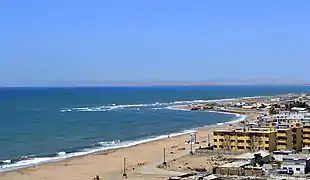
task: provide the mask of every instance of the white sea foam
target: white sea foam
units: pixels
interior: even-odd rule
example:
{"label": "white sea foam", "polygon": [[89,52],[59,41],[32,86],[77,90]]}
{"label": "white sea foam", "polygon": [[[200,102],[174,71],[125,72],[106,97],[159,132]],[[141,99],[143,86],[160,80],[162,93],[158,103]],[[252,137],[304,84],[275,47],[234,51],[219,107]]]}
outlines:
{"label": "white sea foam", "polygon": [[180,108],[178,108],[174,106],[169,106],[167,107],[164,108],[166,109],[179,111],[192,111],[190,109]]}
{"label": "white sea foam", "polygon": [[58,156],[65,156],[66,154],[66,152],[58,152],[58,154],[57,152]]}
{"label": "white sea foam", "polygon": [[[0,172],[8,171],[21,168],[32,166],[45,163],[59,161],[69,158],[79,156],[90,154],[101,151],[111,150],[121,148],[129,147],[144,143],[145,143],[158,140],[181,135],[188,134],[195,132],[199,129],[199,127],[190,130],[186,130],[178,133],[167,134],[154,137],[151,137],[143,139],[132,141],[126,141],[122,142],[119,140],[112,141],[108,142],[98,142],[101,146],[96,148],[90,149],[85,149],[85,151],[77,152],[73,153],[59,152],[56,154],[59,156],[51,157],[45,157],[35,158],[27,160],[23,160],[15,163],[14,164],[10,164],[11,160],[2,161],[7,164],[0,166]],[[238,118],[231,121],[220,123],[215,124],[217,125],[230,124],[239,122],[244,120],[247,116],[245,115],[235,114]],[[217,113],[222,113],[220,112],[214,111]],[[210,126],[215,126],[213,125],[207,125]],[[235,113],[231,113],[229,114],[233,114]],[[227,114],[229,113],[224,113]]]}
{"label": "white sea foam", "polygon": [[[101,151],[109,150],[128,147],[134,146],[140,144],[158,140],[181,135],[188,134],[189,134],[196,131],[197,130],[188,130],[177,133],[175,133],[157,136],[155,137],[151,137],[134,141],[126,141],[122,142],[118,140],[113,141],[109,142],[100,142],[98,143],[104,146],[102,146],[97,148],[89,149],[86,151],[71,153],[68,154],[64,152],[59,152],[57,157],[46,157],[34,158],[32,159],[19,161],[13,164],[5,164],[1,166],[0,167],[0,172],[8,171],[21,168],[28,167],[40,164],[51,162],[60,161],[68,158],[85,155]],[[10,163],[9,160],[6,160],[7,163]]]}
{"label": "white sea foam", "polygon": [[162,110],[163,108],[158,107],[156,108],[151,108],[154,110]]}
{"label": "white sea foam", "polygon": [[[172,106],[182,105],[193,104],[211,102],[229,101],[236,100],[236,98],[226,98],[226,99],[205,100],[190,100],[192,101],[186,100],[182,101],[166,102],[158,102],[147,104],[119,104],[121,105],[113,104],[105,105],[98,107],[84,107],[64,108],[59,111],[62,112],[102,112],[115,110],[130,109],[137,110],[141,110],[141,108],[149,108],[153,109],[158,108],[167,108],[171,110],[182,110],[179,108],[175,108]],[[262,96],[255,96],[253,97],[247,97],[237,98],[238,99],[247,99],[260,97]]]}
{"label": "white sea foam", "polygon": [[7,163],[7,164],[11,163],[11,160],[4,160],[3,163]]}
{"label": "white sea foam", "polygon": [[69,112],[73,111],[82,112],[101,111],[108,111],[120,109],[132,108],[151,107],[156,107],[154,108],[173,106],[183,104],[190,104],[208,102],[213,102],[218,101],[231,100],[229,99],[221,99],[219,100],[202,100],[184,101],[165,102],[163,103],[157,102],[149,104],[124,104],[118,105],[116,104],[106,105],[98,107],[82,107],[68,108],[64,108],[59,111],[64,112]]}
{"label": "white sea foam", "polygon": [[[108,142],[98,142],[101,146],[94,148],[90,149],[85,149],[84,151],[72,153],[60,152],[57,153],[57,156],[53,157],[41,157],[19,161],[15,163],[11,164],[11,160],[2,161],[3,164],[0,167],[0,172],[7,171],[36,165],[51,162],[60,161],[68,158],[85,155],[101,151],[129,147],[144,143],[162,139],[191,133],[197,131],[198,127],[194,129],[188,130],[177,133],[168,134],[154,137],[151,137],[134,141],[126,141],[122,142],[119,140]],[[104,111],[109,111],[119,109],[130,108],[134,108],[137,110],[143,107],[150,107],[155,110],[160,109],[165,109],[183,111],[190,111],[186,109],[175,108],[174,105],[187,104],[199,103],[208,102],[215,102],[222,101],[235,100],[232,98],[230,99],[204,100],[184,101],[178,101],[167,103],[161,103],[157,102],[153,104],[138,104],[118,105],[114,104],[98,107],[88,107],[66,108],[59,110],[62,112],[83,111],[81,112]],[[231,113],[227,112],[223,112],[213,111],[216,113],[231,114],[235,114],[238,118],[228,122],[220,123],[215,124],[219,125],[231,123],[236,123],[244,120],[247,116],[239,114]],[[252,98],[256,98],[254,97],[245,97],[241,99]],[[207,125],[210,126],[215,126],[213,125]]]}

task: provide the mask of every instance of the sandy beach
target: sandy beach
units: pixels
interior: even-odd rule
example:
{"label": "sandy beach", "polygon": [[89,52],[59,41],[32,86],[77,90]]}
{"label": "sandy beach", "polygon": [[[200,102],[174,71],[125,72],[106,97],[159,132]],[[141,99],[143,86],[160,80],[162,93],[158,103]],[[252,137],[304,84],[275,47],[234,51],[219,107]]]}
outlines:
{"label": "sandy beach", "polygon": [[[0,173],[0,180],[58,180],[62,179],[71,180],[91,180],[95,175],[99,175],[103,179],[121,179],[123,172],[123,159],[126,158],[126,166],[128,177],[128,179],[160,179],[168,177],[173,174],[158,172],[156,165],[161,164],[163,161],[164,148],[166,148],[166,160],[168,161],[189,154],[190,150],[190,145],[185,143],[189,138],[189,135],[187,134],[146,143],[131,147],[108,151],[101,152],[80,157],[71,158],[63,161],[39,165],[37,166]],[[230,124],[225,124],[221,125],[215,125],[199,129],[197,133],[197,141],[201,143],[193,145],[194,149],[200,146],[207,146],[208,142],[208,135],[211,143],[213,138],[212,134],[212,130],[220,128],[227,128]],[[247,113],[248,118],[255,118],[257,114],[255,113]]]}

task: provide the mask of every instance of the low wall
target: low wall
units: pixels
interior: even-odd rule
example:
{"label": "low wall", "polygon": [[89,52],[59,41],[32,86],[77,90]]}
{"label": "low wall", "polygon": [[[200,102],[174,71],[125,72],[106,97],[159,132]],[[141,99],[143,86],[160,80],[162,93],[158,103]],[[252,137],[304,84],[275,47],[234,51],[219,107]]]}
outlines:
{"label": "low wall", "polygon": [[223,150],[213,150],[202,148],[197,148],[199,149],[195,149],[195,154],[198,155],[219,155],[223,154],[228,155],[238,155],[242,154],[242,152]]}

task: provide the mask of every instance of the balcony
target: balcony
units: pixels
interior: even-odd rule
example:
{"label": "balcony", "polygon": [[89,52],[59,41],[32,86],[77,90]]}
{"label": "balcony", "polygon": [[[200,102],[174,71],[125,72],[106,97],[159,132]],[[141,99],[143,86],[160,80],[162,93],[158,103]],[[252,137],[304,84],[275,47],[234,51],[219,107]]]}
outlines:
{"label": "balcony", "polygon": [[247,144],[245,141],[237,141],[236,143],[239,145],[243,146]]}
{"label": "balcony", "polygon": [[225,136],[216,135],[212,136],[215,138],[213,139],[223,139],[224,137]]}
{"label": "balcony", "polygon": [[238,136],[238,137],[234,139],[238,140],[242,140],[245,141],[249,139],[249,137],[247,136]]}
{"label": "balcony", "polygon": [[235,141],[230,141],[230,145],[232,146],[236,146],[237,144],[237,142]]}
{"label": "balcony", "polygon": [[277,150],[283,150],[287,149],[287,146],[281,145],[277,145]]}
{"label": "balcony", "polygon": [[303,134],[303,136],[301,137],[305,138],[309,138],[310,140],[310,134]]}
{"label": "balcony", "polygon": [[289,140],[285,137],[277,137],[277,141],[280,142],[278,141],[286,142]]}
{"label": "balcony", "polygon": [[286,137],[288,135],[285,133],[277,133],[277,137]]}
{"label": "balcony", "polygon": [[287,144],[287,140],[285,139],[277,139],[277,143],[283,143]]}
{"label": "balcony", "polygon": [[306,129],[304,126],[303,131],[304,132],[310,132],[310,128],[307,127]]}

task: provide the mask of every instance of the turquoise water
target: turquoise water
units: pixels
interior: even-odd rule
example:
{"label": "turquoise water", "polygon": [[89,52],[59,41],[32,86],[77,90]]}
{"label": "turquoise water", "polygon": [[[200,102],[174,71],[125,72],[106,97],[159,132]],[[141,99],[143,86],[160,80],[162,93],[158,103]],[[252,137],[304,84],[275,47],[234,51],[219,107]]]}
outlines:
{"label": "turquoise water", "polygon": [[100,150],[135,144],[158,138],[163,138],[166,134],[176,133],[207,125],[228,121],[238,118],[234,115],[229,115],[206,112],[194,112],[171,109],[172,105],[185,104],[193,101],[255,96],[273,95],[294,92],[310,92],[310,87],[306,86],[195,86],[189,86],[185,87],[127,87],[93,88],[0,88],[0,135],[0,169],[5,170],[15,167],[20,167],[49,160],[54,160],[69,157],[70,154],[77,155],[95,150]]}

